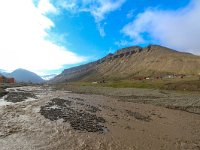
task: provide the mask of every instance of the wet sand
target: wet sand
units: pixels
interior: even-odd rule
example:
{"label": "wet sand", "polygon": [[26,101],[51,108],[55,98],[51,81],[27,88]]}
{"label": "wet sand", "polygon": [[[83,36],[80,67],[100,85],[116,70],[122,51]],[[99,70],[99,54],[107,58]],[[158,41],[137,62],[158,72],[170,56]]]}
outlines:
{"label": "wet sand", "polygon": [[[88,94],[79,94],[64,90],[52,90],[51,87],[23,87],[8,90],[15,92],[30,92],[36,96],[27,95],[27,99],[13,103],[5,103],[0,106],[0,142],[1,150],[11,150],[15,149],[20,150],[56,150],[54,149],[63,150],[123,150],[144,150],[149,149],[158,150],[165,149],[169,150],[173,149],[182,150],[200,150],[200,115],[194,113],[178,110],[170,109],[149,103],[137,103],[136,101],[141,101],[147,99],[144,97],[130,97],[127,92],[127,97],[114,97],[102,95]],[[150,90],[144,92],[151,95],[151,99],[154,100],[158,99],[163,95],[156,94]],[[136,89],[135,94],[140,93],[140,89]],[[177,98],[181,99],[181,94],[179,94]],[[172,93],[172,97],[176,95],[176,93]],[[8,102],[12,102],[11,98]],[[185,97],[183,93],[183,100]]]}

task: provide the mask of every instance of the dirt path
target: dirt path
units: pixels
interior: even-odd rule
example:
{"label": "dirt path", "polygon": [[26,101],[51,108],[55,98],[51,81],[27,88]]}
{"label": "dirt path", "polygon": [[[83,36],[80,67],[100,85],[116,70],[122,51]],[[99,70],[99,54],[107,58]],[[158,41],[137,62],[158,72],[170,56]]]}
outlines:
{"label": "dirt path", "polygon": [[[15,90],[11,89],[9,91],[17,92],[20,96],[20,92],[25,93],[32,93],[30,94],[26,94],[26,98],[32,95],[32,97],[27,100],[16,102],[17,97],[14,93],[10,98],[8,103],[3,103],[0,107],[0,150],[29,150],[27,149],[34,150],[90,150],[132,150],[136,149],[141,150],[147,149],[160,150],[172,149],[183,150],[200,150],[200,115],[186,112],[178,110],[174,110],[148,104],[140,104],[99,95],[79,94],[73,93],[66,91],[56,91],[46,87],[22,87]],[[13,96],[16,103],[11,103]]]}

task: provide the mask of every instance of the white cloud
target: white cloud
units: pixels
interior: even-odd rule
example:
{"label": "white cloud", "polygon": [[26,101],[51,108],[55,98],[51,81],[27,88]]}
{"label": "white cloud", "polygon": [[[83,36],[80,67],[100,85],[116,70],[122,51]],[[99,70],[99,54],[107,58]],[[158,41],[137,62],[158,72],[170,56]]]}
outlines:
{"label": "white cloud", "polygon": [[136,10],[137,9],[134,9],[130,10],[127,14],[127,18],[129,19],[133,18],[134,14]]}
{"label": "white cloud", "polygon": [[122,4],[126,1],[124,0],[114,0],[116,1],[110,0],[97,0],[97,1],[96,5],[89,6],[91,7],[89,9],[88,7],[88,12],[90,12],[93,16],[94,17],[96,22],[100,22],[105,19],[105,15],[111,12],[116,10],[122,6]]}
{"label": "white cloud", "polygon": [[77,0],[60,0],[56,3],[60,6],[67,10],[72,12],[73,13],[87,12],[91,14],[94,18],[97,25],[97,29],[99,30],[101,36],[105,36],[104,25],[105,24],[101,22],[105,20],[105,16],[111,12],[112,12],[120,8],[126,0],[95,0],[97,1],[91,0],[81,0],[83,1]]}
{"label": "white cloud", "polygon": [[57,9],[48,1],[50,0],[40,0],[37,7],[38,7],[39,10],[41,14],[52,13],[57,13]]}
{"label": "white cloud", "polygon": [[200,1],[198,0],[193,0],[187,7],[174,11],[159,10],[153,9],[148,9],[144,12],[138,15],[135,20],[124,27],[121,32],[128,36],[132,39],[135,44],[139,44],[147,42],[145,38],[147,34],[151,37],[154,42],[158,42],[162,45],[166,46],[180,50],[185,50],[183,51],[191,52],[196,54],[200,54],[200,41],[199,43],[200,35]]}
{"label": "white cloud", "polygon": [[116,45],[119,47],[124,46],[122,47],[126,46],[130,46],[135,44],[131,41],[123,40],[120,41],[116,41],[115,44]]}
{"label": "white cloud", "polygon": [[101,23],[105,18],[105,14],[106,16],[107,14],[120,8],[125,1],[126,0],[115,0],[117,1],[109,0],[98,0],[96,5],[93,5],[89,8],[85,10],[89,12],[90,12],[93,17],[95,18],[95,22],[97,23],[97,26],[101,36],[104,37],[106,35],[104,29],[104,28]]}
{"label": "white cloud", "polygon": [[50,29],[55,26],[53,21],[43,14],[52,13],[58,13],[57,9],[47,0],[40,0],[37,8],[33,3],[32,0],[7,0],[0,2],[0,41],[1,39],[0,46],[0,68],[2,69],[11,71],[18,68],[22,68],[30,70],[36,72],[43,72],[51,70],[60,69],[66,64],[71,64],[78,63],[84,60],[84,58],[76,55],[65,48],[54,43],[47,39],[50,34]]}
{"label": "white cloud", "polygon": [[56,5],[59,7],[61,8],[59,9],[64,9],[74,13],[77,13],[78,11],[78,5],[79,1],[77,0],[55,0]]}
{"label": "white cloud", "polygon": [[97,25],[97,29],[98,29],[101,36],[104,37],[106,34],[103,26],[99,23]]}

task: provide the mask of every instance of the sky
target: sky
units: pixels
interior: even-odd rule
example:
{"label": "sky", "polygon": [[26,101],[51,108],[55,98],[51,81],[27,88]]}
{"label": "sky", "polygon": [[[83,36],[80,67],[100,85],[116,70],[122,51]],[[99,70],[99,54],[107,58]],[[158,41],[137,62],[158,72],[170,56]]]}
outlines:
{"label": "sky", "polygon": [[16,0],[5,0],[0,2],[0,65],[0,69],[6,71],[10,72],[18,68],[26,69],[34,72],[40,75],[55,74],[61,73],[64,69],[97,60],[98,59],[121,48],[136,45],[144,47],[150,44],[155,44],[164,46],[181,51],[200,55],[200,0],[110,0]]}

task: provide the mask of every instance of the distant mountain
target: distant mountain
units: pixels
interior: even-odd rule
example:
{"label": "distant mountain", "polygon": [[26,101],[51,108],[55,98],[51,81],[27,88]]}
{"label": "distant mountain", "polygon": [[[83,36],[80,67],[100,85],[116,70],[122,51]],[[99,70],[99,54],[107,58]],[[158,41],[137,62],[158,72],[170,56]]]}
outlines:
{"label": "distant mountain", "polygon": [[50,74],[52,75],[47,75],[41,76],[42,79],[47,81],[54,78],[56,75],[57,74]]}
{"label": "distant mountain", "polygon": [[5,71],[0,69],[0,75],[7,77],[10,77],[10,73],[6,72],[3,72]]}
{"label": "distant mountain", "polygon": [[23,69],[16,69],[16,70],[10,73],[4,73],[6,72],[2,73],[2,74],[7,77],[11,77],[15,78],[16,82],[24,82],[39,83],[43,83],[44,81],[41,77],[34,73],[30,71]]}
{"label": "distant mountain", "polygon": [[200,56],[192,55],[194,54],[180,52],[164,47],[156,45],[151,45],[144,48],[137,46],[130,47],[121,49],[114,53],[115,54],[110,54],[99,60],[87,64],[72,68],[66,69],[59,75],[54,78],[51,82],[75,81],[81,80],[88,81],[95,81],[103,79],[131,79],[138,76],[153,76],[174,74],[197,75],[200,71]]}

